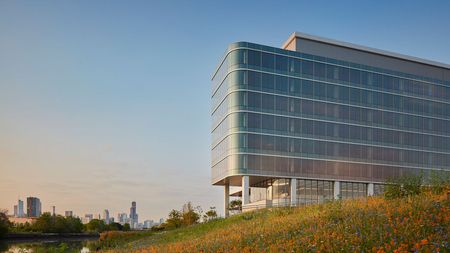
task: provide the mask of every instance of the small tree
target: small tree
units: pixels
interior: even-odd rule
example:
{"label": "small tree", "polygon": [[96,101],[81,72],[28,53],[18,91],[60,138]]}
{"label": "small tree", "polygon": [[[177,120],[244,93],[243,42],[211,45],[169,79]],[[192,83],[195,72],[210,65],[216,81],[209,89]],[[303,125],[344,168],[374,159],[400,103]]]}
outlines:
{"label": "small tree", "polygon": [[172,228],[176,228],[181,227],[182,223],[182,215],[180,211],[174,209],[169,213],[168,218],[166,222],[167,223],[167,227]]}
{"label": "small tree", "polygon": [[129,223],[125,223],[123,226],[123,231],[130,231],[131,229],[130,224]]}
{"label": "small tree", "polygon": [[385,198],[390,199],[408,197],[420,194],[422,191],[422,183],[423,179],[422,175],[409,175],[406,176],[388,180],[384,193]]}
{"label": "small tree", "polygon": [[200,218],[199,209],[200,211],[199,207],[196,208],[195,209],[190,201],[183,206],[182,221],[182,223],[185,225],[190,225],[198,223],[198,222]]}
{"label": "small tree", "polygon": [[11,225],[11,224],[7,216],[7,211],[5,210],[0,210],[0,238],[3,238],[8,232]]}
{"label": "small tree", "polygon": [[204,216],[204,220],[206,221],[210,221],[216,219],[218,217],[217,213],[215,209],[215,207],[210,207],[210,210],[207,211]]}
{"label": "small tree", "polygon": [[86,229],[89,231],[102,232],[106,230],[107,228],[107,227],[104,221],[102,220],[97,219],[93,219],[86,225]]}
{"label": "small tree", "polygon": [[83,225],[80,219],[81,218],[73,217],[66,217],[65,219],[66,227],[67,227],[69,232],[74,233],[81,233],[83,230]]}

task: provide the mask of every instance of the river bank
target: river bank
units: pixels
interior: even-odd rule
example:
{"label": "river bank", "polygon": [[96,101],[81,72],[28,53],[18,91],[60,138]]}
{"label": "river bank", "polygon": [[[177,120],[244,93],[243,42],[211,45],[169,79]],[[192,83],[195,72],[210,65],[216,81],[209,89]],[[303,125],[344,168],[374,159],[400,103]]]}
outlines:
{"label": "river bank", "polygon": [[100,235],[99,233],[44,233],[32,232],[29,232],[25,233],[8,233],[4,238],[0,239],[0,240],[13,241],[27,241],[46,240],[75,239],[73,240],[90,239],[97,239],[101,236]]}

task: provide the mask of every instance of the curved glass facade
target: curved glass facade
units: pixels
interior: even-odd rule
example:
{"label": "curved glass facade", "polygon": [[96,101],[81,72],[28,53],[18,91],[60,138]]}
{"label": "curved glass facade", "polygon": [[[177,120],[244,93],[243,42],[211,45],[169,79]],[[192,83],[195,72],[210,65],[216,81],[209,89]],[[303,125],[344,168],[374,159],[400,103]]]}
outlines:
{"label": "curved glass facade", "polygon": [[[233,175],[245,175],[275,177],[290,177],[332,180],[344,180],[364,182],[382,182],[389,178],[431,169],[441,169],[450,170],[450,86],[448,82],[346,62],[243,42],[231,45],[213,78],[212,99],[212,183],[217,182]],[[361,185],[343,184],[343,193],[350,192],[344,198],[358,194],[367,196],[367,189]],[[311,197],[300,197],[306,202],[316,201]],[[313,189],[308,186],[302,184],[303,189]],[[347,191],[354,186],[356,190]],[[332,194],[327,192],[327,198]]]}

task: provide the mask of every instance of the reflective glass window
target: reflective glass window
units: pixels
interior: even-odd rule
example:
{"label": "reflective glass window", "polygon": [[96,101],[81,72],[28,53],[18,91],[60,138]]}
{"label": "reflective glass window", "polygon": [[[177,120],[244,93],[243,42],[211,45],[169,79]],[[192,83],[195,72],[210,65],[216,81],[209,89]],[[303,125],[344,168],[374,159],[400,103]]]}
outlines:
{"label": "reflective glass window", "polygon": [[277,95],[275,99],[276,103],[276,108],[274,108],[278,111],[287,112],[288,110],[288,98],[286,97],[278,96]]}
{"label": "reflective glass window", "polygon": [[302,74],[312,76],[313,74],[313,62],[305,60],[303,60],[302,63]]}
{"label": "reflective glass window", "polygon": [[[275,137],[266,135],[262,135],[261,138],[261,149],[264,150],[269,151],[273,151],[275,147]],[[273,168],[273,167],[274,166],[270,167]]]}
{"label": "reflective glass window", "polygon": [[291,78],[289,78],[289,91],[290,95],[299,95],[301,92],[301,79]]}
{"label": "reflective glass window", "polygon": [[314,97],[318,98],[322,98],[322,99],[326,97],[326,91],[325,84],[320,82],[315,82],[314,85]]}
{"label": "reflective glass window", "polygon": [[289,72],[297,74],[300,74],[301,72],[301,60],[293,58],[290,58],[289,61]]}
{"label": "reflective glass window", "polygon": [[275,127],[277,131],[282,132],[288,132],[288,118],[284,117],[276,117],[275,120]]}
{"label": "reflective glass window", "polygon": [[339,80],[344,82],[348,82],[349,80],[349,69],[345,67],[339,67]]}
{"label": "reflective glass window", "polygon": [[333,80],[339,80],[339,67],[337,66],[332,65],[328,65],[326,71],[327,69],[327,78]]}
{"label": "reflective glass window", "polygon": [[251,108],[261,108],[261,95],[260,93],[248,92],[248,97],[247,95],[248,102],[248,106]]}
{"label": "reflective glass window", "polygon": [[276,55],[275,60],[276,64],[276,70],[283,72],[287,72],[288,70],[288,60],[286,56]]}
{"label": "reflective glass window", "polygon": [[314,78],[316,78],[321,79],[326,78],[326,65],[322,63],[316,62],[314,62],[314,67],[313,65],[314,71]]}
{"label": "reflective glass window", "polygon": [[248,64],[253,66],[257,66],[257,67],[261,66],[261,52],[258,51],[248,50]]}
{"label": "reflective glass window", "polygon": [[305,96],[313,96],[314,91],[313,86],[313,82],[308,80],[303,80],[302,83],[302,94]]}
{"label": "reflective glass window", "polygon": [[262,108],[268,110],[273,110],[275,105],[274,100],[275,100],[273,95],[263,94],[262,95]]}
{"label": "reflective glass window", "polygon": [[288,91],[288,78],[284,76],[276,76],[275,81],[276,88],[277,92],[283,93],[287,93]]}
{"label": "reflective glass window", "polygon": [[274,130],[274,116],[270,115],[263,115],[261,116],[262,122],[262,129],[267,130]]}
{"label": "reflective glass window", "polygon": [[259,135],[253,134],[249,134],[248,137],[248,148],[253,149],[259,150],[261,147],[261,136]]}
{"label": "reflective glass window", "polygon": [[274,90],[274,84],[275,80],[274,75],[270,74],[262,73],[262,89],[265,90],[271,91]]}
{"label": "reflective glass window", "polygon": [[248,71],[248,85],[249,89],[256,90],[260,90],[261,88],[261,74],[260,72]]}
{"label": "reflective glass window", "polygon": [[350,69],[349,72],[350,78],[350,82],[354,84],[360,84],[361,79],[360,75],[361,71],[359,70],[354,69]]}
{"label": "reflective glass window", "polygon": [[264,68],[272,70],[274,69],[275,59],[275,55],[268,53],[262,52],[262,57],[261,66]]}
{"label": "reflective glass window", "polygon": [[261,116],[260,114],[250,113],[248,115],[248,127],[251,129],[261,129]]}

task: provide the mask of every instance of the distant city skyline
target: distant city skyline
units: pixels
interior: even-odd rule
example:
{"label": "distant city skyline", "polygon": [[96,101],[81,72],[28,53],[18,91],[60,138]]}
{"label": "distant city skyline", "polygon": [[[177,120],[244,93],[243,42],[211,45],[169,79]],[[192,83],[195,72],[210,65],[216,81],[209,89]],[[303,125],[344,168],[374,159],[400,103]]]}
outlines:
{"label": "distant city skyline", "polygon": [[238,41],[249,41],[279,48],[288,35],[296,31],[450,64],[450,33],[446,32],[450,26],[449,1],[360,1],[232,2],[200,1],[196,2],[178,1],[43,1],[0,1],[0,208],[7,208],[12,215],[19,195],[25,201],[26,196],[38,196],[42,203],[42,212],[52,212],[52,205],[60,215],[67,209],[81,217],[90,213],[97,216],[107,209],[113,218],[119,213],[129,213],[131,201],[137,201],[139,220],[157,220],[190,201],[206,210],[213,205],[223,216],[223,188],[211,186],[211,102],[211,77],[228,44]]}
{"label": "distant city skyline", "polygon": [[67,217],[76,217],[80,218],[83,223],[87,223],[93,219],[99,219],[104,220],[106,224],[110,224],[112,222],[116,222],[122,224],[128,223],[132,229],[136,229],[149,228],[153,225],[162,223],[165,218],[159,218],[159,222],[154,222],[154,219],[149,219],[139,222],[137,210],[137,204],[135,200],[131,202],[130,214],[128,218],[127,213],[117,212],[117,220],[115,220],[114,215],[108,209],[104,209],[101,213],[90,212],[83,214],[77,214],[70,210],[66,210],[62,212],[58,213],[56,210],[56,206],[51,206],[51,211],[41,211],[42,203],[38,197],[27,197],[27,207],[26,205],[27,213],[24,212],[24,202],[19,198],[17,201],[17,205],[14,205],[13,209],[13,213],[8,213],[8,215],[18,218],[36,218],[45,213],[49,213],[53,215],[59,215]]}

